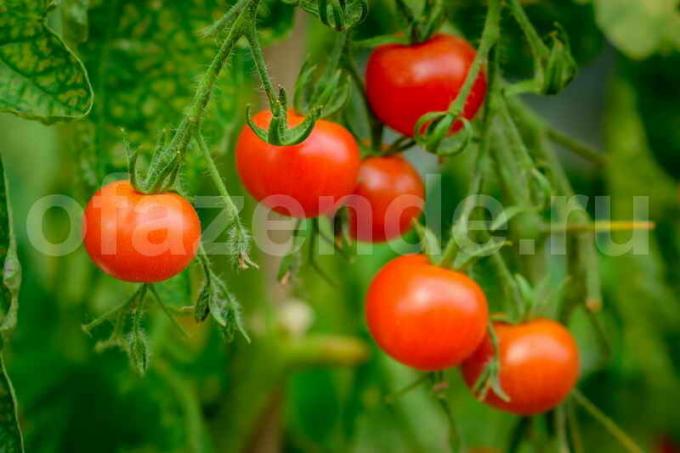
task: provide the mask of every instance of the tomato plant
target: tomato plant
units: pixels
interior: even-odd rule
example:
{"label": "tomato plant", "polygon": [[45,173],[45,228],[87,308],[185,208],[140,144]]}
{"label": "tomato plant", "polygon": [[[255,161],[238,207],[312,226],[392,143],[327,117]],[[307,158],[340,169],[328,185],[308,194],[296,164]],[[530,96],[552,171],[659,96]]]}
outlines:
{"label": "tomato plant", "polygon": [[[244,185],[254,198],[263,202],[278,212],[296,217],[314,217],[332,212],[338,208],[338,202],[351,193],[356,181],[360,161],[359,148],[353,136],[343,127],[330,121],[320,120],[316,124],[308,137],[300,144],[289,146],[274,146],[263,141],[246,125],[240,133],[236,147],[236,164],[238,172]],[[268,128],[271,120],[271,112],[263,111],[254,116],[253,120],[259,127]],[[291,113],[289,117],[289,126],[296,126],[302,122],[302,117]]]}
{"label": "tomato plant", "polygon": [[199,246],[201,227],[199,218],[191,204],[181,196],[173,193],[143,194],[136,191],[128,181],[115,181],[101,188],[90,200],[85,210],[83,223],[85,248],[96,265],[107,273],[121,280],[136,282],[156,282],[168,279],[185,269],[195,257]]}
{"label": "tomato plant", "polygon": [[[475,56],[475,49],[462,38],[443,34],[439,34],[424,42],[410,45],[392,44],[380,46],[373,51],[369,58],[366,69],[366,92],[372,108],[378,118],[391,128],[405,135],[413,135],[416,123],[426,113],[446,110],[459,94]],[[472,119],[481,106],[485,98],[487,87],[485,74],[481,72],[475,80],[464,107],[462,117]],[[460,128],[460,122],[453,124],[454,131]]]}
{"label": "tomato plant", "polygon": [[[579,375],[579,351],[573,336],[560,324],[551,320],[541,318],[515,325],[496,322],[493,327],[497,336],[498,348],[498,377],[500,385],[507,396],[507,400],[490,390],[484,398],[485,402],[503,410],[521,415],[537,414],[554,408],[564,400],[575,385]],[[462,364],[462,372],[467,386],[473,387],[485,368],[494,357],[494,345],[488,335],[474,353]]]}
{"label": "tomato plant", "polygon": [[484,336],[488,313],[487,302],[483,291],[473,280],[461,273],[433,266],[424,255],[407,255],[393,260],[380,270],[371,283],[366,296],[366,319],[371,333],[382,349],[398,361],[421,370],[440,370],[457,365],[472,353]]}
{"label": "tomato plant", "polygon": [[389,240],[402,235],[412,228],[412,222],[418,218],[423,208],[425,192],[421,178],[411,164],[400,156],[391,156],[387,157],[371,157],[364,160],[359,169],[357,184],[353,194],[358,198],[350,211],[349,224],[352,237],[359,240],[378,242]]}
{"label": "tomato plant", "polygon": [[656,161],[676,150],[678,90],[670,89],[678,56],[677,5],[672,1],[574,2],[503,0],[449,2],[442,0],[199,0],[168,1],[0,0],[0,452],[146,451],[151,452],[270,451],[612,451],[639,452],[670,445],[678,436],[680,293],[677,180]]}

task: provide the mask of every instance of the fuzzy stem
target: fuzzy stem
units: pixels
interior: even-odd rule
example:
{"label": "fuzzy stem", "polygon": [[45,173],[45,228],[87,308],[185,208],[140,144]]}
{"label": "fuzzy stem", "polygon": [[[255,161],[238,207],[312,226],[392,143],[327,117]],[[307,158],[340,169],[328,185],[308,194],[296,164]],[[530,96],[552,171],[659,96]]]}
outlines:
{"label": "fuzzy stem", "polygon": [[234,222],[240,223],[239,212],[228,191],[217,168],[216,164],[208,147],[204,139],[199,132],[196,136],[196,141],[200,150],[202,153],[206,163],[209,175],[228,211],[228,222],[230,226]]}
{"label": "fuzzy stem", "polygon": [[267,98],[271,108],[278,103],[277,97],[274,88],[265,60],[264,55],[254,23],[253,25],[246,30],[246,37],[250,45],[251,52],[255,65],[257,71]]}

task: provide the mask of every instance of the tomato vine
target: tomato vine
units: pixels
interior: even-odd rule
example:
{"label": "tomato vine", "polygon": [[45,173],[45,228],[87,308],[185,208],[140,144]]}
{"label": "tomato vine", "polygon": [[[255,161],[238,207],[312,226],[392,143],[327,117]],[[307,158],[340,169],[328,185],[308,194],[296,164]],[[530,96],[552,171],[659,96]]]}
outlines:
{"label": "tomato vine", "polygon": [[[578,390],[579,351],[567,326],[577,310],[584,311],[605,355],[611,347],[597,314],[604,308],[595,238],[598,232],[653,229],[654,223],[631,220],[597,222],[575,198],[575,191],[552,147],[556,144],[606,170],[610,158],[549,125],[526,105],[519,94],[555,95],[573,80],[577,67],[566,32],[558,23],[544,40],[519,0],[487,0],[483,26],[476,46],[449,31],[449,6],[442,0],[394,1],[394,7],[406,26],[404,35],[358,37],[356,29],[370,13],[367,0],[293,0],[282,2],[315,17],[333,33],[332,49],[318,63],[308,58],[299,70],[293,96],[273,82],[265,57],[261,26],[264,0],[238,0],[205,30],[203,39],[215,39],[216,48],[174,130],[158,132],[159,141],[150,154],[124,136],[129,181],[112,184],[126,187],[124,209],[142,203],[173,206],[188,221],[164,225],[164,233],[177,232],[185,248],[172,261],[124,250],[119,256],[105,257],[96,250],[113,237],[128,245],[135,218],[106,237],[90,236],[105,229],[104,213],[85,210],[85,244],[96,265],[119,280],[138,283],[127,300],[82,327],[88,335],[110,324],[110,336],[96,343],[96,351],[118,346],[127,353],[134,370],[144,375],[152,364],[149,310],[160,310],[180,336],[187,336],[179,317],[192,317],[198,324],[212,318],[228,341],[238,333],[250,341],[240,303],[200,239],[200,221],[190,202],[195,194],[182,183],[182,173],[193,158],[207,175],[226,214],[227,250],[236,271],[259,268],[251,253],[252,235],[226,182],[209,130],[211,100],[219,96],[218,83],[229,63],[247,51],[268,107],[258,113],[244,107],[244,125],[235,141],[236,174],[252,197],[282,214],[296,218],[291,250],[281,261],[276,278],[284,284],[294,283],[305,262],[323,281],[335,286],[335,275],[328,275],[319,262],[319,244],[325,244],[351,263],[361,242],[381,243],[415,232],[419,254],[398,257],[386,264],[371,281],[365,303],[368,330],[382,351],[424,374],[407,391],[427,382],[446,418],[451,449],[457,452],[466,446],[449,398],[446,370],[460,365],[468,388],[479,401],[520,416],[550,414],[555,424],[554,437],[563,450],[578,449],[580,440],[573,406],[578,405],[600,422],[627,451],[641,451],[635,442]],[[29,20],[40,49],[56,54],[50,63],[69,66],[61,95],[51,96],[34,111],[22,110],[25,100],[0,97],[2,111],[11,103],[19,115],[48,122],[83,117],[91,111],[93,91],[85,67],[44,21]],[[402,154],[417,147],[433,154],[443,166],[464,154],[472,161],[466,196],[451,227],[439,237],[420,217],[426,209],[424,183]],[[298,340],[292,333],[279,346],[276,335],[265,339],[273,376],[279,377],[295,366],[324,363],[353,364],[366,360],[367,346],[361,340],[311,335]],[[2,208],[3,307],[0,330],[7,332],[16,324],[18,266],[8,206]],[[514,22],[531,55],[532,76],[519,78],[501,66],[502,46],[508,35],[507,18]],[[157,283],[195,269],[202,276],[191,305],[168,305]],[[559,284],[549,281],[545,248],[554,233],[566,234],[566,278]],[[392,232],[386,229],[387,206],[404,193],[415,198],[417,206],[407,206]],[[477,270],[488,265],[503,302],[490,304]],[[480,198],[499,194],[507,206],[494,218],[478,209]],[[196,411],[196,403],[163,362],[158,370],[183,396],[188,411]],[[441,59],[424,82],[408,72],[433,54]],[[532,421],[521,418],[509,445],[517,448],[532,429]],[[547,357],[523,339],[527,330],[558,351]],[[7,404],[15,408],[14,394],[0,357],[0,382]],[[15,410],[4,429],[12,433],[15,452],[23,449]],[[367,221],[349,201],[354,197],[366,199],[375,219]],[[271,195],[285,195],[302,208],[298,211],[267,201]],[[507,349],[523,348],[525,362],[509,364]],[[109,163],[96,162],[85,177],[92,183]],[[352,129],[357,106],[367,123],[362,131]],[[369,50],[366,74],[361,73],[357,54]],[[542,365],[547,377],[540,382],[529,371]],[[18,65],[11,70],[32,75],[36,67]],[[105,185],[91,199],[94,206],[112,185]],[[88,158],[104,160],[102,148],[82,159]],[[80,124],[74,134],[103,124]],[[556,210],[558,223],[548,219],[550,209]],[[534,388],[529,398],[521,392],[527,385]],[[95,104],[95,116],[104,117],[103,108]],[[269,318],[264,323],[272,330],[279,328]],[[3,167],[2,198],[7,199]],[[79,33],[66,31],[76,43]],[[45,90],[38,82],[30,92]],[[531,244],[532,253],[524,253],[524,245]],[[556,196],[568,201],[553,205]],[[87,146],[103,146],[92,139]],[[95,91],[107,85],[99,80]]]}

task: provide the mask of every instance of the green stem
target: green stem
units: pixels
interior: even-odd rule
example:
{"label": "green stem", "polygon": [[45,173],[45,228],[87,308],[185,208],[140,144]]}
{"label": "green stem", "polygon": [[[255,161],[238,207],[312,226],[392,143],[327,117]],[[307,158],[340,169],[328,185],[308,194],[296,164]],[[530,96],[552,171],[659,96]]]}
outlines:
{"label": "green stem", "polygon": [[500,278],[501,285],[506,298],[511,299],[514,303],[514,308],[516,312],[516,319],[521,319],[524,317],[525,305],[520,292],[509,268],[506,262],[497,250],[491,257],[491,262],[495,269],[497,274]]}
{"label": "green stem", "polygon": [[482,179],[482,160],[483,150],[480,148],[473,173],[473,178],[470,185],[461,214],[452,227],[451,235],[445,247],[438,265],[442,267],[450,267],[454,261],[459,251],[458,240],[458,236],[459,232],[463,232],[466,228],[470,214],[476,205],[475,202],[475,195],[481,191]]}
{"label": "green stem", "polygon": [[[512,148],[514,150],[513,155],[513,160],[517,161],[521,170],[523,178],[527,183],[531,187],[531,173],[535,168],[535,164],[529,153],[518,129],[509,111],[506,101],[503,96],[499,96],[498,111],[505,124],[505,130]],[[517,178],[518,174],[513,176]]]}
{"label": "green stem", "polygon": [[[574,237],[569,237],[567,245],[568,249],[568,271],[573,280],[566,302],[559,317],[564,321],[568,320],[574,307],[584,303],[588,306],[599,306],[601,302],[601,294],[599,270],[594,232],[585,232]],[[510,102],[510,107],[517,115],[524,124],[536,137],[536,146],[532,147],[536,160],[545,164],[549,170],[548,175],[558,194],[568,197],[573,197],[575,193],[555,153],[545,142],[546,130],[543,122],[527,108],[518,101]],[[563,218],[564,222],[580,225],[585,224],[592,224],[592,219],[584,208],[580,207],[572,213],[572,219]]]}
{"label": "green stem", "polygon": [[568,150],[581,157],[600,166],[604,165],[608,162],[606,156],[599,152],[594,148],[570,136],[547,125],[545,125],[545,130],[547,137],[556,143],[562,146]]}
{"label": "green stem", "polygon": [[387,404],[391,404],[395,402],[400,398],[423,384],[428,381],[430,377],[427,373],[423,373],[422,375],[415,380],[409,384],[397,390],[390,394],[385,397],[385,401]]}
{"label": "green stem", "polygon": [[534,65],[542,76],[542,67],[539,62],[544,59],[549,51],[547,47],[538,34],[525,12],[524,9],[518,0],[510,0],[508,3],[511,13],[514,17],[528,41],[534,60]]}
{"label": "green stem", "polygon": [[610,418],[598,408],[578,390],[574,389],[571,395],[572,399],[584,409],[610,433],[627,452],[636,453],[643,453],[644,450],[638,446],[632,438],[626,433]]}
{"label": "green stem", "polygon": [[253,25],[246,30],[246,37],[250,45],[251,52],[255,65],[258,74],[262,84],[271,109],[278,103],[277,97],[265,60],[264,55],[254,23]]}
{"label": "green stem", "polygon": [[488,8],[480,43],[476,54],[459,94],[449,107],[448,112],[457,116],[461,114],[468,97],[480,72],[487,61],[490,50],[496,43],[500,36],[500,16],[501,7],[500,0],[489,0]]}
{"label": "green stem", "polygon": [[566,410],[565,405],[559,405],[553,412],[553,418],[559,453],[570,453],[570,450],[568,441],[566,425],[567,425]]}
{"label": "green stem", "polygon": [[582,453],[584,452],[582,439],[581,436],[579,420],[578,420],[575,409],[575,405],[573,399],[569,399],[566,404],[567,413],[567,417],[569,432],[569,438],[573,452],[574,453]]}
{"label": "green stem", "polygon": [[[451,451],[457,453],[462,451],[461,441],[456,421],[445,390],[441,390],[438,394],[434,394],[446,418],[448,426],[449,442]],[[433,385],[437,385],[437,374],[433,373],[429,374]]]}
{"label": "green stem", "polygon": [[345,60],[345,68],[361,96],[369,122],[371,137],[371,145],[374,150],[379,151],[382,145],[382,139],[384,128],[381,122],[378,120],[373,111],[364,88],[364,83],[357,67],[354,61],[349,54],[348,54]]}
{"label": "green stem", "polygon": [[410,29],[410,34],[409,38],[411,43],[417,43],[419,38],[418,28],[418,22],[413,11],[409,5],[403,0],[397,0],[395,1],[397,9],[404,18],[406,20],[408,29]]}
{"label": "green stem", "polygon": [[[222,42],[218,51],[200,82],[188,112],[181,122],[170,143],[166,149],[162,149],[153,156],[150,166],[151,169],[145,181],[145,189],[154,192],[161,190],[167,178],[182,161],[188,145],[199,124],[212,95],[215,84],[232,50],[243,33],[243,22],[248,17],[247,10],[240,2],[234,6],[240,9],[228,33]],[[260,0],[248,0],[252,6],[257,6]]]}
{"label": "green stem", "polygon": [[[443,267],[449,267],[453,262],[459,250],[457,239],[459,230],[465,229],[470,214],[476,205],[473,195],[480,193],[482,183],[483,163],[490,144],[490,134],[492,123],[493,105],[490,101],[484,109],[482,129],[483,133],[479,146],[473,172],[473,176],[470,185],[461,216],[457,219],[452,228],[451,235],[444,249],[439,265]],[[495,42],[497,38],[498,26],[500,15],[500,7],[498,0],[490,0],[489,8],[481,41],[488,43],[489,48],[485,51],[487,55],[491,45],[491,41]],[[490,78],[488,91],[491,97],[498,96],[496,69],[495,64]],[[466,79],[466,84],[473,79],[470,75],[471,70]],[[461,93],[454,103],[461,97]],[[487,60],[485,55],[482,60]],[[479,52],[475,58],[479,58]]]}
{"label": "green stem", "polygon": [[206,163],[209,175],[217,189],[228,212],[229,217],[228,222],[230,226],[234,222],[240,223],[239,212],[230,195],[224,183],[209,149],[200,132],[196,136],[196,141],[202,153]]}

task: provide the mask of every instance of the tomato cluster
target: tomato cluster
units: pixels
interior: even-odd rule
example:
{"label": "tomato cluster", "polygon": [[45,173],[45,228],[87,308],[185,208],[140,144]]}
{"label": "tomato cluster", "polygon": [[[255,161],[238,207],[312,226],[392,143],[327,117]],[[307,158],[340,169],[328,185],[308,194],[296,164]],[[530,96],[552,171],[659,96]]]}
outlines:
{"label": "tomato cluster", "polygon": [[529,415],[544,412],[553,408],[563,401],[575,385],[579,371],[579,358],[578,349],[572,335],[560,323],[540,318],[518,324],[494,323],[493,328],[498,340],[498,352],[486,331],[488,320],[488,309],[485,294],[476,282],[462,273],[435,266],[423,255],[406,255],[393,260],[381,269],[370,284],[366,298],[366,318],[369,330],[380,347],[389,355],[401,363],[420,370],[436,371],[460,365],[466,383],[472,390],[493,359],[498,355],[498,381],[505,395],[497,395],[491,389],[483,398],[484,402],[497,408],[519,415]]}
{"label": "tomato cluster", "polygon": [[[247,125],[242,128],[236,147],[236,166],[244,186],[253,197],[279,213],[304,219],[332,213],[347,204],[349,213],[349,234],[356,240],[374,242],[388,241],[405,234],[411,227],[412,223],[422,212],[424,201],[424,188],[421,178],[409,162],[399,156],[381,156],[379,151],[360,162],[358,145],[350,133],[340,125],[326,120],[319,120],[305,141],[295,146],[274,146],[261,139]],[[412,137],[415,123],[424,113],[446,110],[459,93],[475,56],[475,49],[462,38],[439,34],[422,43],[407,45],[390,44],[377,47],[370,56],[366,71],[366,94],[372,110],[379,120],[401,134]],[[475,81],[463,110],[463,117],[471,119],[483,103],[486,93],[486,78],[482,71]],[[267,129],[272,117],[271,112],[263,111],[254,116],[253,121],[259,127]],[[291,111],[287,119],[291,128],[301,123],[303,118]],[[452,125],[452,133],[460,127],[460,121]]]}
{"label": "tomato cluster", "polygon": [[[397,257],[382,268],[373,279],[367,292],[365,311],[368,327],[380,348],[396,360],[419,370],[434,371],[462,365],[464,380],[472,389],[494,360],[502,396],[491,390],[482,396],[485,403],[522,416],[543,412],[557,406],[574,387],[579,371],[578,349],[571,334],[557,322],[539,318],[518,324],[494,323],[496,345],[487,332],[489,317],[485,293],[475,281],[463,273],[432,264],[424,254]],[[352,134],[340,124],[327,120],[318,120],[306,140],[291,146],[274,146],[261,139],[248,125],[242,128],[236,146],[236,168],[245,188],[254,198],[279,213],[301,219],[334,214],[342,206],[348,206],[348,232],[354,240],[378,242],[391,240],[406,233],[422,212],[425,192],[422,180],[411,164],[402,157],[377,150],[362,160],[360,148]],[[92,197],[85,211],[85,246],[98,267],[122,281],[151,282],[162,281],[182,271],[196,255],[200,237],[200,221],[190,203],[175,193],[141,194],[128,182],[120,181],[105,186]],[[369,57],[366,72],[366,96],[374,114],[381,122],[407,137],[413,136],[416,123],[426,112],[445,111],[460,92],[475,57],[475,50],[461,38],[440,34],[424,42],[410,45],[389,44],[377,47]],[[486,76],[481,70],[464,105],[462,116],[470,120],[483,104],[486,93]],[[253,124],[266,131],[273,115],[264,110],[253,117]],[[299,114],[288,112],[288,127],[295,127],[304,121]],[[460,121],[452,123],[451,134],[461,127]]]}

